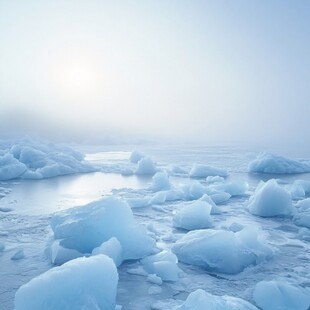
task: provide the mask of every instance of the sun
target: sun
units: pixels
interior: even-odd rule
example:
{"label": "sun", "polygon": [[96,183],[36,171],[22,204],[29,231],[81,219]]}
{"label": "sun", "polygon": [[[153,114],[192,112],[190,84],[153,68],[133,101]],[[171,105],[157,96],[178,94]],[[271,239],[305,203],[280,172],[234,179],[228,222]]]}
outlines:
{"label": "sun", "polygon": [[95,66],[89,61],[82,60],[76,59],[72,59],[68,61],[64,61],[59,64],[53,69],[57,87],[58,89],[63,95],[73,97],[71,96],[91,95],[96,89],[98,82],[98,75]]}

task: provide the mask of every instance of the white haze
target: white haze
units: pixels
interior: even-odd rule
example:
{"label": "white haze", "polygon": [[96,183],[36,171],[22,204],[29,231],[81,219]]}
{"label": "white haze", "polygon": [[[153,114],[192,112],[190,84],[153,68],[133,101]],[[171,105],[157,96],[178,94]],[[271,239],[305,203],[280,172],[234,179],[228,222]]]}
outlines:
{"label": "white haze", "polygon": [[108,138],[163,139],[167,141],[242,144],[246,145],[279,146],[310,149],[305,146],[310,129],[310,89],[309,84],[310,60],[310,4],[306,1],[175,1],[106,1],[48,0],[10,1],[0,0],[0,128],[2,133],[34,131],[40,133],[99,141]]}

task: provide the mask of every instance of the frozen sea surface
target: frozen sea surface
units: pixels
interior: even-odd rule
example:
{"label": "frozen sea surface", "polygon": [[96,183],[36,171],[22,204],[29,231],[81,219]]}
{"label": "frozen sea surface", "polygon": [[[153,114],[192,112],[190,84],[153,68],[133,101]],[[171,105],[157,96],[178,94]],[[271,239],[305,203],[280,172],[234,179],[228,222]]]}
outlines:
{"label": "frozen sea surface", "polygon": [[[246,204],[260,181],[266,181],[272,178],[281,179],[282,186],[288,186],[296,180],[310,180],[310,173],[296,175],[248,174],[248,165],[258,154],[245,149],[228,147],[172,146],[162,146],[146,147],[140,146],[79,147],[81,151],[87,154],[85,159],[101,167],[101,171],[37,180],[12,180],[0,183],[1,192],[0,207],[0,243],[4,244],[4,249],[0,253],[0,309],[13,309],[15,291],[31,279],[52,268],[47,248],[53,237],[50,222],[51,215],[55,212],[86,204],[103,196],[114,194],[126,200],[136,201],[152,194],[151,188],[152,176],[122,176],[123,169],[134,165],[128,161],[132,150],[138,150],[151,157],[160,169],[189,172],[193,164],[203,164],[227,170],[229,174],[226,182],[243,180],[249,183],[249,189],[245,195],[233,197],[223,204],[219,204],[220,214],[212,215],[213,229],[227,230],[244,226],[256,227],[260,230],[266,244],[273,249],[273,256],[247,268],[236,274],[227,274],[209,271],[204,268],[179,262],[180,274],[177,282],[165,281],[160,285],[151,281],[145,275],[141,261],[137,260],[126,261],[118,268],[119,278],[116,303],[125,309],[152,309],[170,309],[172,305],[180,305],[190,293],[198,289],[202,289],[214,295],[227,295],[242,298],[254,304],[253,291],[256,284],[261,281],[284,279],[292,284],[307,288],[310,287],[310,242],[299,234],[300,227],[296,226],[290,217],[261,218],[248,212]],[[159,249],[170,251],[174,243],[185,235],[187,231],[173,227],[174,214],[188,203],[182,199],[157,205],[148,204],[144,207],[132,208],[137,223],[144,225],[155,238]],[[170,178],[172,185],[178,188],[181,184],[189,184],[195,180],[206,186],[206,179],[189,179],[188,174],[175,173]],[[25,257],[15,260],[11,259],[21,249]]]}

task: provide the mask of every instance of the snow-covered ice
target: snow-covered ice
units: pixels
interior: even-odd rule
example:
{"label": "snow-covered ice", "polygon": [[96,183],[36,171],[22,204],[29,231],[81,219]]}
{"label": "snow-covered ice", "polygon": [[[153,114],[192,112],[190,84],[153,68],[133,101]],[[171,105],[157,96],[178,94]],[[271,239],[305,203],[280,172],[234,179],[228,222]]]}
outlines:
{"label": "snow-covered ice", "polygon": [[118,281],[118,273],[112,259],[102,254],[87,258],[79,258],[70,261],[58,267],[56,267],[40,275],[18,289],[15,296],[15,310],[40,310],[44,309],[48,310],[63,309],[115,309],[116,290]]}
{"label": "snow-covered ice", "polygon": [[288,174],[305,173],[310,172],[310,161],[301,161],[289,159],[284,157],[263,152],[259,154],[255,160],[250,163],[248,168],[250,172],[258,173],[279,174]]}

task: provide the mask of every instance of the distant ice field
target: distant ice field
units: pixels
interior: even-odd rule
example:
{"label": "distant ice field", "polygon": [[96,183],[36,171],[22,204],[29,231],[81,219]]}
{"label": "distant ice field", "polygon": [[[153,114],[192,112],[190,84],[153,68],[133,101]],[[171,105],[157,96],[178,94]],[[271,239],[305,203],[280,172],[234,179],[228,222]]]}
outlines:
{"label": "distant ice field", "polygon": [[[307,213],[307,207],[300,211],[295,205],[297,201],[306,199],[310,194],[306,191],[302,192],[303,197],[296,198],[300,191],[297,180],[310,181],[310,173],[293,174],[289,173],[249,173],[249,164],[257,158],[258,152],[243,148],[220,146],[182,146],[178,145],[160,146],[75,146],[74,148],[85,154],[85,161],[96,167],[96,171],[80,174],[73,174],[38,180],[16,179],[0,182],[0,245],[4,244],[4,248],[0,253],[0,309],[13,309],[15,293],[19,287],[53,267],[49,250],[54,238],[50,223],[54,213],[71,209],[111,195],[127,202],[131,208],[136,223],[145,227],[149,236],[155,239],[157,250],[172,252],[178,257],[178,280],[169,281],[163,280],[161,284],[159,279],[149,275],[157,272],[164,280],[167,275],[163,269],[156,269],[157,262],[150,267],[141,260],[125,260],[118,268],[119,279],[116,296],[116,305],[122,305],[124,310],[137,309],[176,309],[182,305],[190,294],[200,289],[217,296],[230,296],[243,299],[255,306],[261,306],[261,296],[265,294],[263,283],[259,285],[254,295],[256,285],[262,281],[281,281],[297,287],[305,288],[307,293],[310,286],[310,233],[307,227],[298,225],[301,216]],[[215,258],[206,256],[198,263],[189,256],[185,249],[182,253],[175,244],[188,246],[199,254],[200,249],[190,245],[191,236],[195,237],[197,214],[188,211],[193,203],[198,200],[206,201],[205,194],[215,201],[216,209],[208,208],[204,211],[208,220],[207,230],[229,231],[230,245],[236,241],[236,247],[232,247],[230,251],[238,253],[246,249],[248,257],[241,257],[242,262],[235,272],[220,265],[209,265],[209,260]],[[271,179],[276,179],[280,187],[285,189],[292,197],[292,204],[298,213],[285,216],[264,217],[250,212],[248,206],[250,197],[258,203],[270,198],[261,198],[256,190],[261,181],[266,182]],[[169,178],[169,185],[162,175],[155,185],[151,175],[136,172],[150,171],[150,161],[138,171],[136,163],[130,161],[132,150],[141,153],[152,161],[156,169],[166,171]],[[212,172],[210,166],[227,171],[228,176],[222,180],[213,176],[189,177],[193,166],[205,175]],[[211,251],[218,251],[216,244],[228,246],[219,239],[214,244],[208,239],[210,234],[200,233],[201,243]],[[252,232],[242,238],[242,244],[233,236],[244,227],[257,229],[257,233]],[[177,215],[181,223],[191,223],[191,233],[175,224]],[[11,258],[22,249],[24,257],[16,260]],[[254,233],[261,238],[255,246]],[[232,194],[235,190],[244,191],[239,195]],[[228,197],[222,194],[228,191],[232,192]],[[211,238],[222,238],[215,233]],[[243,189],[242,182],[248,183]],[[193,303],[191,298],[186,304]],[[187,212],[180,212],[185,207]],[[203,297],[211,298],[208,294]],[[199,205],[203,208],[205,203]]]}

